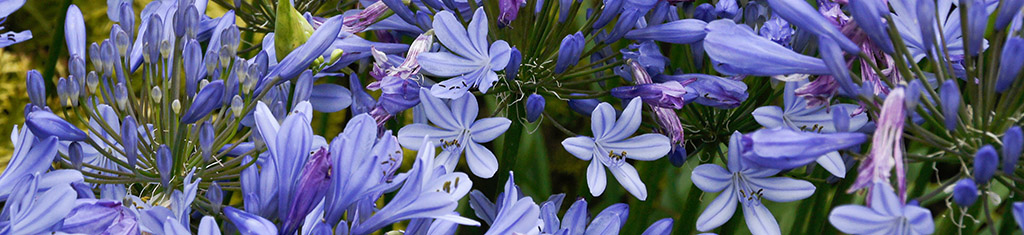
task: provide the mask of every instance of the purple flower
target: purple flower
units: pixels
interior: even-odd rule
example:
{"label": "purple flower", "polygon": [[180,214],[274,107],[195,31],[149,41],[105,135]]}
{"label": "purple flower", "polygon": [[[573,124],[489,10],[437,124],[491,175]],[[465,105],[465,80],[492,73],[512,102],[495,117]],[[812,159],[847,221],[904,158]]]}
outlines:
{"label": "purple flower", "polygon": [[279,83],[295,78],[309,67],[313,61],[323,55],[323,53],[329,49],[341,31],[343,19],[341,16],[336,16],[329,19],[316,29],[305,43],[299,46],[285,56],[272,70],[268,71],[264,77],[260,79],[256,88],[256,92],[262,92],[264,86],[277,84],[266,84],[276,77],[281,78],[276,82]]}
{"label": "purple flower", "polygon": [[624,109],[621,116],[616,120],[616,111],[609,103],[600,103],[591,115],[591,127],[594,137],[580,136],[568,138],[562,141],[562,146],[570,153],[581,160],[590,161],[587,171],[587,182],[592,195],[597,196],[602,194],[607,184],[605,170],[606,166],[625,189],[640,200],[646,200],[647,196],[646,186],[640,178],[636,170],[626,159],[645,161],[653,161],[666,155],[671,148],[668,137],[660,134],[645,134],[629,138],[639,127],[641,120],[641,98],[637,97],[632,99]]}
{"label": "purple flower", "polygon": [[985,49],[984,34],[988,24],[989,14],[992,12],[986,9],[990,1],[980,0],[966,1],[959,1],[965,3],[958,6],[967,8],[967,18],[960,27],[966,27],[967,36],[967,51],[968,55],[976,55]]}
{"label": "purple flower", "polygon": [[795,32],[790,26],[789,23],[776,15],[774,15],[769,19],[767,20],[759,30],[759,34],[764,37],[774,42],[787,48],[791,48],[791,44],[792,38]]}
{"label": "purple flower", "polygon": [[123,206],[121,202],[107,200],[85,199],[77,199],[74,208],[69,212],[62,225],[60,231],[65,233],[96,234],[114,234],[125,235],[138,233],[138,224],[135,214]]}
{"label": "purple flower", "polygon": [[58,137],[58,139],[66,141],[84,141],[89,137],[76,126],[72,124],[60,117],[46,110],[37,110],[29,113],[25,116],[26,125],[33,133],[41,138],[45,138],[53,136]]}
{"label": "purple flower", "polygon": [[697,219],[697,230],[708,231],[720,226],[729,220],[734,214],[738,204],[742,205],[743,216],[749,229],[752,234],[781,234],[779,226],[773,215],[761,202],[762,198],[777,202],[789,202],[803,199],[808,197],[814,193],[815,187],[810,182],[783,177],[773,177],[779,170],[756,167],[740,156],[745,151],[744,136],[738,132],[734,132],[729,142],[727,168],[714,164],[703,164],[693,170],[691,178],[695,186],[705,192],[721,192],[705,209]]}
{"label": "purple flower", "polygon": [[953,194],[952,192],[953,199],[958,205],[964,208],[969,207],[975,203],[978,198],[978,189],[975,183],[970,179],[965,178],[958,181],[953,187]]}
{"label": "purple flower", "polygon": [[889,12],[886,2],[880,1],[851,1],[849,4],[851,14],[859,27],[870,39],[873,44],[877,46],[883,51],[889,54],[894,54],[895,50],[888,34],[888,25],[884,22],[884,18]]}
{"label": "purple flower", "polygon": [[332,177],[331,172],[332,165],[329,158],[330,154],[326,149],[320,148],[317,152],[312,155],[309,160],[303,168],[300,176],[294,198],[289,209],[287,216],[284,220],[283,231],[287,234],[294,233],[300,226],[304,218],[324,197]]}
{"label": "purple flower", "polygon": [[737,80],[715,76],[702,74],[683,74],[685,75],[665,76],[678,81],[682,81],[679,79],[693,79],[692,83],[686,85],[687,91],[691,93],[694,98],[693,101],[699,104],[724,109],[729,109],[737,107],[748,98],[747,85],[740,80]]}
{"label": "purple flower", "polygon": [[944,81],[939,90],[939,92],[943,115],[946,129],[952,132],[956,130],[959,118],[959,114],[958,112],[962,97],[959,88],[957,88],[956,81],[951,79]]}
{"label": "purple flower", "polygon": [[278,234],[276,226],[270,221],[259,216],[248,213],[245,211],[239,210],[233,207],[225,207],[223,210],[224,215],[233,223],[240,233],[244,234],[261,235],[273,235]]}
{"label": "purple flower", "polygon": [[511,50],[507,42],[500,40],[496,41],[488,46],[487,36],[488,32],[488,22],[483,8],[479,8],[475,12],[468,28],[464,28],[451,12],[447,11],[438,12],[434,17],[433,25],[437,38],[450,52],[426,52],[416,56],[424,73],[442,77],[454,77],[434,85],[430,91],[434,96],[451,99],[459,98],[468,92],[469,88],[475,87],[485,94],[497,81],[498,77],[495,71],[503,70],[508,63]]}
{"label": "purple flower", "polygon": [[1024,202],[1016,202],[1012,204],[1012,213],[1015,220],[1018,225],[1021,229],[1024,229]]}
{"label": "purple flower", "polygon": [[223,105],[222,98],[224,97],[225,85],[223,80],[216,80],[208,84],[201,89],[196,96],[195,100],[193,103],[181,118],[181,124],[189,124],[194,123],[204,117],[215,109],[219,108]]}
{"label": "purple flower", "polygon": [[[1024,38],[1015,36],[1011,36],[1006,41],[1001,54],[999,67],[997,76],[996,89],[997,92],[1002,92],[1008,89],[1014,83],[1024,67]],[[1016,1],[1019,2],[1024,2],[1024,1]]]}
{"label": "purple flower", "polygon": [[556,74],[565,72],[569,68],[576,65],[579,61],[580,57],[586,43],[583,34],[580,32],[576,32],[575,34],[571,34],[564,37],[559,47],[558,54],[554,71]]}
{"label": "purple flower", "polygon": [[891,186],[881,181],[876,181],[868,198],[868,207],[857,205],[841,205],[831,211],[828,218],[830,223],[843,233],[856,234],[930,234],[934,232],[934,225],[930,211],[919,206],[906,204],[896,196]]}
{"label": "purple flower", "polygon": [[537,233],[543,221],[539,218],[540,212],[540,208],[531,197],[526,197],[520,196],[519,187],[515,185],[513,172],[510,172],[509,178],[505,185],[505,190],[499,198],[497,204],[498,210],[485,235],[512,234],[522,234]]}
{"label": "purple flower", "polygon": [[[26,79],[26,88],[31,104],[40,107],[47,107],[46,100],[46,90],[44,80],[41,75],[38,71],[33,69],[27,72]],[[62,97],[61,102],[62,104],[64,101]]]}
{"label": "purple flower", "polygon": [[611,90],[612,96],[622,99],[630,99],[636,97],[640,97],[644,103],[657,107],[676,109],[681,109],[683,105],[696,98],[695,94],[688,93],[685,85],[677,81],[670,81],[662,83],[641,84],[632,86],[616,87]]}
{"label": "purple flower", "polygon": [[877,189],[871,187],[877,182],[889,182],[890,172],[895,168],[901,198],[905,198],[906,191],[905,170],[904,165],[902,136],[907,112],[904,106],[905,93],[902,88],[896,88],[889,93],[884,102],[877,121],[877,127],[872,139],[871,149],[866,158],[862,161],[858,170],[858,176],[848,192],[852,192],[859,189],[868,188],[870,197]]}
{"label": "purple flower", "polygon": [[463,96],[454,100],[447,104],[426,89],[420,89],[420,99],[425,108],[427,119],[437,127],[419,123],[410,124],[399,130],[398,139],[403,147],[414,150],[422,151],[422,141],[426,136],[433,143],[441,144],[442,151],[437,159],[438,164],[445,166],[447,172],[452,172],[459,161],[464,152],[472,174],[486,179],[492,177],[498,168],[498,162],[492,151],[480,144],[492,141],[507,130],[511,124],[511,120],[503,117],[493,117],[476,120],[479,110],[476,97],[471,95]]}
{"label": "purple flower", "polygon": [[68,8],[66,15],[64,29],[67,46],[69,54],[72,58],[79,58],[84,60],[86,57],[86,29],[84,19],[81,10],[76,5],[72,4]]}
{"label": "purple flower", "polygon": [[[0,48],[1,48],[31,39],[32,37],[31,31],[26,30],[21,32],[8,32],[0,33],[0,36],[5,40],[0,40]],[[24,4],[26,0],[15,0],[13,1],[7,1],[0,5],[0,19],[5,19],[11,14],[21,8]],[[3,27],[0,27],[0,30],[3,30]],[[84,53],[82,56],[84,57]]]}
{"label": "purple flower", "polygon": [[823,75],[832,73],[821,59],[802,55],[757,35],[747,25],[737,25],[731,20],[717,20],[708,24],[706,29],[708,33],[704,41],[704,49],[711,58],[715,69],[723,74],[734,75],[770,76],[793,74],[798,73]]}
{"label": "purple flower", "polygon": [[[73,209],[77,193],[69,184],[47,185],[47,177],[39,173],[32,173],[19,178],[11,191],[9,200],[7,200],[3,212],[10,219],[0,226],[0,234],[36,234],[51,233],[60,226],[67,215]],[[55,174],[51,172],[46,174]]]}
{"label": "purple flower", "polygon": [[664,235],[671,234],[673,227],[674,222],[672,218],[665,218],[652,223],[641,235]]}
{"label": "purple flower", "polygon": [[[309,102],[300,102],[280,125],[277,120],[266,105],[260,101],[257,105],[254,115],[256,127],[259,135],[264,142],[278,172],[271,174],[276,176],[278,208],[278,217],[284,219],[295,197],[302,168],[306,163],[312,149],[313,134],[310,122],[312,111]],[[269,200],[269,198],[260,198],[260,200]]]}
{"label": "purple flower", "polygon": [[504,27],[508,25],[517,18],[519,10],[522,6],[526,4],[526,0],[498,0],[499,9],[500,13],[498,17],[498,27]]}
{"label": "purple flower", "polygon": [[343,133],[334,138],[330,144],[331,164],[336,167],[331,168],[331,181],[325,198],[324,211],[326,222],[330,224],[334,224],[341,220],[343,214],[350,206],[358,200],[367,197],[373,197],[372,193],[378,193],[372,188],[379,184],[390,183],[390,176],[398,166],[402,160],[402,151],[395,138],[388,132],[378,139],[377,125],[374,119],[368,114],[359,114],[347,123]]}
{"label": "purple flower", "polygon": [[[1018,0],[1009,0],[1007,1],[1003,1],[996,18],[994,25],[994,29],[998,31],[1002,30],[1008,26],[1013,21],[1015,17],[1019,18],[1021,16],[1020,12],[1022,7],[1024,7],[1024,1]],[[1008,55],[1004,53],[1003,55]]]}

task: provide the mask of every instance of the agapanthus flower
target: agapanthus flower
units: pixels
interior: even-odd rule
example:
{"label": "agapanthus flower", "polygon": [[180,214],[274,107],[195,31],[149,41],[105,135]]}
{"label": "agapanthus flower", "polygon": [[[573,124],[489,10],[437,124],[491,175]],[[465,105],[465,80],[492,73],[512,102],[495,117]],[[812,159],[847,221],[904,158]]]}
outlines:
{"label": "agapanthus flower", "polygon": [[471,87],[476,88],[485,93],[499,80],[496,71],[503,70],[509,61],[510,49],[509,44],[503,40],[498,40],[488,45],[488,21],[483,8],[478,8],[474,14],[468,28],[464,28],[451,12],[447,11],[438,12],[434,17],[433,25],[437,38],[450,52],[426,52],[417,56],[423,72],[431,75],[443,77],[453,77],[432,86],[430,91],[434,96],[451,99],[459,98],[466,94]]}
{"label": "agapanthus flower", "polygon": [[590,161],[587,171],[587,181],[591,194],[598,196],[602,194],[607,184],[605,169],[607,167],[624,188],[640,200],[647,200],[647,189],[632,165],[626,162],[626,159],[646,161],[653,161],[666,155],[670,149],[669,139],[662,134],[645,134],[629,138],[639,128],[641,120],[641,98],[637,97],[632,99],[622,111],[622,115],[617,118],[615,109],[609,103],[601,103],[594,110],[591,117],[591,127],[594,137],[580,136],[568,138],[562,141],[562,146],[570,153],[581,160]]}
{"label": "agapanthus flower", "polygon": [[805,132],[785,127],[777,127],[772,129],[761,129],[745,135],[742,140],[744,146],[742,156],[748,163],[762,167],[784,170],[800,167],[815,161],[825,154],[859,145],[867,139],[866,135],[854,132],[824,133]]}
{"label": "agapanthus flower", "polygon": [[77,194],[69,184],[47,185],[45,174],[36,172],[19,178],[9,197],[3,210],[3,214],[7,215],[6,221],[0,222],[0,234],[13,234],[17,233],[32,234],[38,234],[54,232],[63,221],[65,216],[73,209]]}
{"label": "agapanthus flower", "polygon": [[707,34],[704,41],[704,49],[711,58],[715,69],[723,74],[736,75],[769,76],[795,74],[793,73],[822,75],[831,73],[822,60],[814,57],[802,55],[755,34],[753,30],[744,25],[738,25],[730,20],[717,20],[709,23],[706,28]]}
{"label": "agapanthus flower", "polygon": [[540,218],[540,208],[531,197],[526,197],[520,196],[519,188],[514,181],[514,174],[510,172],[509,178],[505,185],[505,190],[496,202],[497,210],[493,219],[489,224],[491,225],[485,234],[535,234],[540,232],[542,222]]}
{"label": "agapanthus flower", "polygon": [[[0,40],[0,48],[2,48],[31,39],[32,38],[32,34],[30,30],[27,30],[19,32],[6,32],[0,33],[0,36],[5,40]],[[0,23],[3,23],[9,15],[21,8],[25,3],[26,0],[13,0],[4,2],[0,7]],[[0,30],[4,30],[4,27],[0,26]]]}
{"label": "agapanthus flower", "polygon": [[794,0],[769,0],[768,3],[773,12],[790,23],[800,29],[806,30],[818,36],[830,39],[839,45],[842,49],[848,53],[858,53],[861,49],[849,39],[844,36],[835,26],[831,24],[808,3],[806,1]]}
{"label": "agapanthus flower", "polygon": [[958,205],[965,208],[970,206],[975,203],[978,198],[978,189],[976,185],[973,180],[965,178],[958,181],[953,187],[953,194],[952,192],[953,199]]}
{"label": "agapanthus flower", "polygon": [[420,90],[420,99],[425,108],[427,117],[436,127],[425,124],[414,123],[406,126],[399,130],[398,139],[402,146],[410,149],[423,151],[421,139],[428,136],[430,141],[441,145],[442,151],[436,160],[436,164],[445,166],[447,172],[452,172],[464,152],[471,172],[475,175],[484,178],[491,178],[498,169],[498,162],[493,152],[482,145],[493,140],[506,131],[512,123],[509,119],[502,117],[493,117],[476,120],[479,110],[479,106],[475,96],[470,95],[460,97],[447,104],[424,88]]}
{"label": "agapanthus flower", "polygon": [[736,131],[731,137],[729,142],[727,168],[714,164],[703,164],[694,169],[691,179],[696,187],[706,192],[722,192],[708,206],[697,219],[697,229],[701,231],[708,231],[724,224],[732,217],[738,204],[742,205],[743,216],[751,234],[782,234],[775,218],[767,208],[761,202],[762,198],[777,202],[787,202],[799,200],[809,197],[814,193],[815,187],[810,182],[783,177],[771,177],[781,171],[755,166],[741,156],[747,147],[742,143],[744,136]]}
{"label": "agapanthus flower", "polygon": [[930,234],[934,232],[934,226],[931,213],[928,209],[915,205],[906,204],[898,198],[891,186],[882,181],[876,181],[869,197],[868,207],[857,205],[842,205],[832,210],[829,215],[829,222],[839,230],[845,233],[854,234]]}
{"label": "agapanthus flower", "polygon": [[[857,178],[848,192],[868,187],[869,191],[878,190],[870,186],[878,185],[873,182],[889,182],[890,172],[895,169],[900,192],[900,198],[906,198],[905,183],[904,152],[902,138],[906,116],[904,88],[897,88],[889,93],[882,106],[882,110],[878,117],[876,131],[872,138],[872,145],[867,157],[860,165]],[[872,192],[870,196],[877,195]]]}

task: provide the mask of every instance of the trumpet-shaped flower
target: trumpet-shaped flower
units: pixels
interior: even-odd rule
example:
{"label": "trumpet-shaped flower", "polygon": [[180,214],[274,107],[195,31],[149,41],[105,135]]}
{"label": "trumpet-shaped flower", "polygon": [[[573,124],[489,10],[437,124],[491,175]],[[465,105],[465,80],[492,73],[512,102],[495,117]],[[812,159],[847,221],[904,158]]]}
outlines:
{"label": "trumpet-shaped flower", "polygon": [[708,206],[697,219],[697,229],[701,231],[707,231],[722,225],[732,217],[738,204],[741,204],[745,221],[751,233],[756,235],[767,234],[782,234],[778,224],[769,210],[762,204],[761,200],[766,199],[777,202],[789,202],[803,199],[808,197],[814,193],[815,189],[814,185],[807,181],[781,177],[773,177],[779,170],[756,167],[740,156],[744,150],[743,135],[735,131],[729,142],[727,168],[712,164],[703,164],[694,169],[691,178],[695,186],[706,192],[722,192]]}
{"label": "trumpet-shaped flower", "polygon": [[594,110],[591,117],[591,127],[594,137],[580,136],[568,138],[562,141],[562,146],[570,153],[581,160],[590,161],[587,171],[587,182],[592,195],[597,196],[602,194],[607,184],[605,170],[606,166],[625,189],[640,200],[646,200],[647,196],[646,186],[640,178],[636,170],[626,159],[646,161],[653,161],[666,155],[671,148],[669,138],[660,134],[645,134],[629,138],[638,129],[641,122],[641,98],[635,96],[624,109],[621,116],[616,119],[615,109],[609,103],[601,103]]}
{"label": "trumpet-shaped flower", "polygon": [[794,74],[793,73],[826,75],[831,73],[823,60],[797,53],[768,39],[758,36],[752,29],[745,25],[737,25],[731,20],[723,19],[710,22],[705,29],[708,33],[704,41],[704,49],[713,61],[713,65],[716,70],[724,74],[735,75],[772,76]]}
{"label": "trumpet-shaped flower", "polygon": [[458,98],[466,94],[471,87],[477,88],[484,93],[499,80],[496,72],[504,69],[508,63],[511,53],[511,49],[508,43],[500,39],[488,45],[488,20],[483,8],[478,8],[474,14],[468,28],[464,28],[458,19],[449,11],[442,11],[435,14],[433,24],[437,38],[450,52],[427,52],[419,54],[417,58],[423,72],[432,75],[451,78],[434,85],[430,90],[433,95],[438,97],[452,99]]}
{"label": "trumpet-shaped flower", "polygon": [[521,197],[518,186],[514,183],[514,174],[510,172],[509,178],[505,185],[505,191],[499,199],[500,205],[492,223],[490,227],[485,234],[489,235],[506,234],[531,234],[539,233],[540,226],[543,222],[539,219],[540,211],[539,206],[535,203],[531,197]]}
{"label": "trumpet-shaped flower", "polygon": [[[327,190],[324,206],[325,219],[328,224],[335,224],[340,221],[346,209],[358,200],[375,193],[374,186],[385,183],[390,183],[390,176],[402,161],[402,152],[395,137],[388,130],[379,140],[375,119],[368,114],[359,114],[347,123],[343,133],[334,138],[330,144],[330,152],[334,166],[331,170],[331,185]],[[366,153],[371,153],[367,158]]]}
{"label": "trumpet-shaped flower", "polygon": [[905,204],[897,196],[891,186],[881,181],[876,181],[869,197],[869,207],[857,205],[844,205],[834,208],[829,215],[829,222],[841,232],[852,234],[930,234],[934,232],[934,224],[929,210],[916,205]]}
{"label": "trumpet-shaped flower", "polygon": [[799,131],[783,127],[778,127],[771,129],[761,129],[744,136],[743,141],[744,146],[742,155],[749,163],[764,167],[783,170],[796,168],[805,165],[818,159],[825,154],[858,145],[867,139],[865,134],[848,132],[840,133],[831,133],[825,134]]}
{"label": "trumpet-shaped flower", "polygon": [[[286,214],[295,196],[301,171],[307,161],[312,147],[313,135],[309,120],[312,113],[310,103],[302,102],[296,106],[294,111],[286,117],[283,123],[278,124],[277,120],[264,103],[258,101],[255,113],[256,128],[265,143],[276,168],[277,184],[281,187],[277,189],[278,211],[279,218],[286,218]],[[259,200],[270,200],[265,197]]]}
{"label": "trumpet-shaped flower", "polygon": [[73,208],[77,194],[70,184],[50,185],[49,189],[46,189],[46,177],[39,173],[33,173],[17,179],[18,182],[12,190],[10,198],[6,202],[3,213],[10,220],[0,222],[0,234],[42,234],[52,232],[62,224],[63,220]]}
{"label": "trumpet-shaped flower", "polygon": [[808,2],[800,0],[769,0],[768,3],[774,15],[776,14],[790,23],[800,29],[806,30],[820,37],[828,38],[837,43],[842,49],[848,53],[859,53],[860,47],[844,36],[836,26],[831,23],[822,15],[815,10]]}
{"label": "trumpet-shaped flower", "polygon": [[436,159],[436,164],[443,165],[448,172],[452,172],[464,151],[470,169],[474,175],[484,178],[491,178],[498,169],[498,162],[493,152],[482,145],[493,140],[506,131],[512,123],[509,119],[501,117],[494,117],[475,120],[480,110],[475,96],[470,95],[457,98],[447,105],[439,98],[425,88],[420,90],[420,100],[425,107],[427,119],[438,127],[417,123],[408,125],[399,130],[398,137],[399,142],[403,147],[419,151],[423,150],[421,139],[428,136],[431,143],[440,143],[442,151]]}

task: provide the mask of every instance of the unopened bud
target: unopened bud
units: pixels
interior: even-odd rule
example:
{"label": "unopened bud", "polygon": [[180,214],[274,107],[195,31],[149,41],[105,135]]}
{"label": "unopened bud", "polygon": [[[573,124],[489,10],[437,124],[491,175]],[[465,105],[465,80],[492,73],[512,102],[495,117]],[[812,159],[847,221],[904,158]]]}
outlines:
{"label": "unopened bud", "polygon": [[232,100],[231,105],[231,110],[233,114],[237,117],[240,117],[244,107],[243,99],[238,95],[235,95]]}
{"label": "unopened bud", "polygon": [[127,103],[127,99],[128,99],[126,86],[122,83],[117,83],[119,84],[115,85],[114,98],[119,108],[124,109]]}
{"label": "unopened bud", "polygon": [[152,98],[153,102],[157,103],[161,102],[162,98],[162,91],[159,86],[154,86],[151,91],[150,96]]}
{"label": "unopened bud", "polygon": [[171,104],[172,112],[173,110],[174,114],[178,114],[180,112],[181,106],[180,102],[178,99],[174,99]]}
{"label": "unopened bud", "polygon": [[91,72],[87,75],[86,82],[86,83],[89,89],[89,92],[96,93],[97,93],[97,88],[99,83],[98,76],[95,72]]}

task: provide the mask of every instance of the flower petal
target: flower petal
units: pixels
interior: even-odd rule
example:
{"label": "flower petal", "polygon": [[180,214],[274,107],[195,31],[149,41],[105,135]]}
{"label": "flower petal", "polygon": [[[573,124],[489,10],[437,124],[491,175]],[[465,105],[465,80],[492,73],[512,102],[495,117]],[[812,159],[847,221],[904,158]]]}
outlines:
{"label": "flower petal", "polygon": [[280,128],[280,125],[266,104],[261,101],[258,101],[256,109],[254,112],[254,119],[258,133],[262,138],[268,149],[272,150],[277,148],[276,136]]}
{"label": "flower petal", "polygon": [[814,193],[815,189],[814,185],[809,182],[803,180],[799,180],[783,177],[759,178],[747,177],[747,182],[759,189],[763,189],[762,194],[763,192],[762,198],[777,202],[788,202],[803,199],[808,197]]}
{"label": "flower petal", "polygon": [[772,128],[779,127],[783,125],[783,111],[780,107],[776,106],[763,106],[756,109],[751,113],[756,121],[764,127],[768,128]]}
{"label": "flower petal", "polygon": [[732,184],[730,184],[712,201],[698,217],[696,227],[700,231],[708,231],[718,227],[725,223],[734,215],[738,202],[735,191]]}
{"label": "flower petal", "polygon": [[868,203],[873,210],[882,214],[892,216],[897,216],[902,214],[901,208],[902,204],[890,185],[885,182],[878,181],[874,183],[874,185],[871,189],[870,201]]}
{"label": "flower petal", "polygon": [[611,130],[607,132],[603,140],[620,140],[629,136],[636,132],[641,122],[642,116],[641,117],[642,102],[640,97],[634,97],[624,109],[621,115],[617,120]]}
{"label": "flower petal", "polygon": [[487,40],[488,28],[488,19],[483,8],[477,8],[473,15],[472,19],[467,29],[467,33],[469,41],[472,45],[476,52],[481,54],[488,51],[487,48],[488,44]]}
{"label": "flower petal", "polygon": [[562,145],[569,153],[578,158],[582,160],[587,161],[591,160],[594,154],[594,142],[592,138],[584,136],[578,136],[576,137],[570,137],[562,141]]}
{"label": "flower petal", "polygon": [[432,24],[435,31],[435,35],[442,44],[452,52],[473,60],[482,59],[487,59],[482,55],[482,51],[477,51],[467,31],[451,12],[446,10],[439,12],[434,15],[434,20]]}
{"label": "flower petal", "polygon": [[782,235],[777,221],[768,209],[763,204],[748,204],[744,206],[743,211],[745,221],[750,232],[754,235]]}
{"label": "flower petal", "polygon": [[616,153],[625,152],[625,156],[628,158],[637,160],[650,161],[658,159],[666,155],[671,150],[671,146],[669,138],[660,134],[645,134],[635,137],[615,142],[605,143],[602,146]]}
{"label": "flower petal", "polygon": [[845,163],[839,153],[834,151],[823,156],[818,158],[816,161],[820,166],[835,176],[839,178],[845,178],[846,172],[847,171]]}
{"label": "flower petal", "polygon": [[843,205],[835,208],[829,215],[829,222],[841,232],[852,234],[863,234],[876,233],[887,230],[892,224],[893,217],[885,216],[878,213],[866,207],[858,205]]}
{"label": "flower petal", "polygon": [[440,143],[440,139],[452,139],[458,136],[458,132],[455,131],[445,130],[424,124],[415,123],[407,125],[399,130],[398,137],[398,142],[404,147],[413,150],[419,151],[423,142],[424,137],[429,137],[429,142]]}
{"label": "flower petal", "polygon": [[466,95],[470,88],[472,81],[466,79],[474,79],[485,70],[481,69],[479,70],[475,70],[469,74],[451,78],[436,84],[430,87],[430,94],[438,98],[451,99],[456,99]]}
{"label": "flower petal", "polygon": [[691,179],[696,187],[705,192],[717,192],[721,191],[731,184],[732,174],[720,166],[715,164],[703,164],[692,170]]}
{"label": "flower petal", "polygon": [[606,179],[606,173],[602,164],[596,159],[592,159],[587,169],[587,180],[588,186],[592,195],[596,197],[601,195],[606,187],[607,184]]}
{"label": "flower petal", "polygon": [[512,51],[509,45],[506,41],[502,40],[498,40],[491,44],[489,51],[490,60],[489,62],[492,70],[497,71],[505,69],[509,62],[511,57]]}
{"label": "flower petal", "polygon": [[468,142],[466,155],[467,163],[474,175],[483,178],[491,178],[497,170],[498,166],[498,162],[493,152],[478,143],[472,142]]}
{"label": "flower petal", "polygon": [[621,185],[629,192],[635,196],[641,201],[645,201],[647,197],[647,192],[646,185],[642,181],[635,168],[631,165],[627,163],[623,163],[617,167],[609,167],[609,169]]}
{"label": "flower petal", "polygon": [[615,122],[615,118],[616,113],[614,108],[609,104],[605,102],[602,102],[594,109],[591,115],[591,127],[594,137],[599,140],[603,139],[607,132],[608,132],[612,129]]}
{"label": "flower petal", "polygon": [[479,90],[483,93],[487,93],[488,90],[498,81],[498,77],[496,72],[484,68],[481,72],[480,77],[477,78],[476,85]]}
{"label": "flower petal", "polygon": [[446,130],[455,130],[459,129],[457,123],[453,114],[447,105],[437,97],[431,95],[430,91],[424,88],[421,88],[420,93],[420,99],[425,109],[428,120],[432,123]]}
{"label": "flower petal", "polygon": [[443,77],[452,77],[470,73],[483,67],[475,61],[471,60],[446,52],[422,52],[416,58],[418,63],[425,73]]}
{"label": "flower petal", "polygon": [[479,110],[478,102],[475,96],[471,95],[463,95],[463,96],[451,101],[451,110],[454,117],[456,123],[460,125],[461,129],[466,129],[470,128],[471,124],[476,120]]}
{"label": "flower petal", "polygon": [[912,229],[916,232],[920,234],[931,234],[935,231],[934,224],[930,211],[924,208],[916,206],[907,205],[903,209],[903,214],[907,219]]}
{"label": "flower petal", "polygon": [[471,137],[472,141],[479,143],[485,143],[493,140],[507,131],[510,126],[511,122],[509,119],[502,117],[494,117],[490,118],[479,119],[470,126]]}
{"label": "flower petal", "polygon": [[565,213],[561,225],[561,229],[565,230],[569,230],[573,234],[578,234],[584,231],[589,219],[588,209],[587,211],[588,203],[583,198],[579,198],[581,199],[576,200]]}

